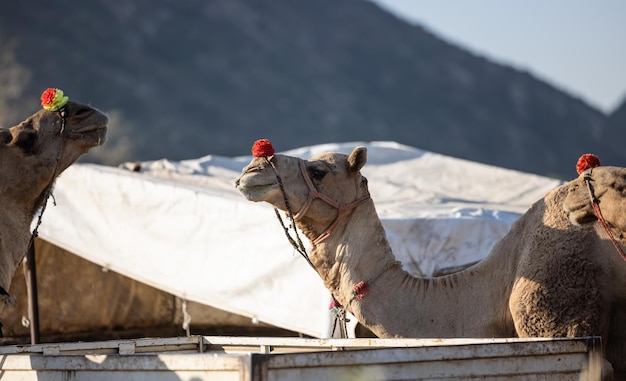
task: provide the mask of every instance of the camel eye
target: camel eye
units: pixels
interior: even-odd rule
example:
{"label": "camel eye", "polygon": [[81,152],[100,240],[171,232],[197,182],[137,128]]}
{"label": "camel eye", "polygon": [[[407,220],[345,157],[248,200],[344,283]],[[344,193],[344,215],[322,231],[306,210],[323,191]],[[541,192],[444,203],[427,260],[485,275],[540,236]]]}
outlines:
{"label": "camel eye", "polygon": [[624,192],[626,188],[626,177],[624,176],[620,178],[619,177],[616,181],[614,185],[614,189],[615,188],[617,192],[624,193]]}
{"label": "camel eye", "polygon": [[327,173],[327,172],[322,170],[314,169],[311,173],[312,178],[319,181],[320,180],[322,180]]}

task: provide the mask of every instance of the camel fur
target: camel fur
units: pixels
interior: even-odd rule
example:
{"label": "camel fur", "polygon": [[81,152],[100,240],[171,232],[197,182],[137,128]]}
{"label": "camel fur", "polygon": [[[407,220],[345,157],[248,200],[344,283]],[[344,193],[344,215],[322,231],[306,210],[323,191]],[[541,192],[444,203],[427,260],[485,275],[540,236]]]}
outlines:
{"label": "camel fur", "polygon": [[[101,112],[89,106],[69,101],[65,106],[65,124],[60,112],[56,111],[41,110],[17,125],[10,128],[0,128],[0,202],[2,209],[0,216],[0,286],[4,292],[0,296],[5,302],[12,303],[12,298],[8,293],[10,283],[15,271],[25,256],[31,239],[31,224],[36,214],[45,204],[57,176],[91,148],[103,144],[105,140],[108,118]],[[0,303],[1,309],[5,303]]]}
{"label": "camel fur", "polygon": [[[313,246],[309,258],[332,295],[365,326],[379,337],[565,337],[602,336],[605,355],[618,372],[626,372],[626,263],[618,254],[594,215],[588,190],[582,176],[552,190],[524,214],[484,260],[460,272],[436,278],[420,278],[408,274],[395,259],[371,199],[349,212],[327,239]],[[265,201],[282,210],[287,210],[277,177],[277,173],[282,180],[288,202],[295,214],[307,200],[309,191],[299,166],[302,159],[278,154],[267,158],[254,158],[236,181],[236,188],[250,201]],[[368,195],[367,181],[360,171],[366,162],[366,148],[358,147],[351,154],[325,153],[304,161],[306,172],[319,192],[344,205]],[[626,229],[626,168],[598,167],[592,170],[592,183],[603,213],[613,232],[623,246]],[[337,210],[317,198],[296,225],[312,243],[336,218]],[[353,289],[361,280],[369,283],[369,293],[360,299],[353,296]],[[605,360],[602,371],[606,379],[611,379],[611,365]]]}

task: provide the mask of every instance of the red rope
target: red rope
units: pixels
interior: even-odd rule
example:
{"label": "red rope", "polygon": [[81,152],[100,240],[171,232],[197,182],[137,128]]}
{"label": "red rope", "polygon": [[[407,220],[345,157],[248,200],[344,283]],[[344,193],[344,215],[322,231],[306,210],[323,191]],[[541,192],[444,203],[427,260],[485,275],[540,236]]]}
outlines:
{"label": "red rope", "polygon": [[601,212],[599,205],[594,199],[592,202],[592,206],[597,217],[599,222],[601,223],[612,242],[613,245],[617,251],[620,256],[626,261],[626,255],[612,233],[608,225],[604,219]]}

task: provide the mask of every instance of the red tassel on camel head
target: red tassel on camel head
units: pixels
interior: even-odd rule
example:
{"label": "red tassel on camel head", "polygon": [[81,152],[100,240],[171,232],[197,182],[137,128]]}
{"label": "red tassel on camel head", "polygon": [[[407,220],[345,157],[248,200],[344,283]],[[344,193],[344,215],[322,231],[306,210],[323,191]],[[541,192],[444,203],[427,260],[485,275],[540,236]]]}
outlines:
{"label": "red tassel on camel head", "polygon": [[268,139],[260,139],[255,141],[252,147],[252,155],[255,157],[259,157],[270,156],[274,155],[275,151],[271,143]]}
{"label": "red tassel on camel head", "polygon": [[583,154],[578,160],[576,167],[577,173],[580,174],[586,170],[590,168],[592,168],[597,167],[601,165],[599,159],[596,155],[592,154]]}

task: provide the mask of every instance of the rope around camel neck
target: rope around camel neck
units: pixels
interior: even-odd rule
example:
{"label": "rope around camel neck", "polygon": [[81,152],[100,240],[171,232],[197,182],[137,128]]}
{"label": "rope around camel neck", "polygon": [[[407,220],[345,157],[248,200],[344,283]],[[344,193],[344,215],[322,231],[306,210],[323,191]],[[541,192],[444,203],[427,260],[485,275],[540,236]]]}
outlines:
{"label": "rope around camel neck", "polygon": [[626,255],[617,240],[614,236],[602,214],[599,204],[599,200],[596,198],[593,187],[591,183],[592,180],[591,176],[592,170],[590,170],[584,175],[584,180],[587,185],[592,207],[599,222],[600,222],[611,241],[614,247],[622,259],[626,261]]}
{"label": "rope around camel neck", "polygon": [[[65,142],[62,138],[62,146],[58,153],[52,178],[44,190],[41,194],[45,195],[42,207],[38,217],[37,222],[31,234],[30,242],[29,243],[29,247],[33,245],[35,240],[38,236],[38,229],[42,222],[42,218],[45,210],[46,210],[47,202],[51,196],[53,200],[53,205],[56,206],[56,201],[52,193],[53,191],[54,183],[58,173],[57,173],[63,150],[65,147]],[[64,106],[58,110],[59,115],[61,118],[61,128],[59,133],[62,135],[64,134],[66,123],[66,111]]]}
{"label": "rope around camel neck", "polygon": [[[313,264],[299,235],[297,230],[293,212],[287,198],[283,183],[274,164],[266,157],[264,157],[265,161],[271,166],[275,173],[279,186],[281,190],[287,211],[288,216],[291,221],[291,227],[293,228],[296,239],[292,238],[287,227],[284,223],[277,208],[274,208],[275,214],[281,225],[289,242],[296,251],[298,251],[316,273],[320,275],[319,273]],[[334,336],[336,326],[339,325],[341,338],[347,338],[347,324],[348,320],[345,315],[345,309],[343,309],[342,313],[335,314],[335,320],[331,334],[331,337]],[[332,302],[334,304],[340,306],[340,304],[331,292]]]}
{"label": "rope around camel neck", "polygon": [[603,217],[598,203],[592,201],[592,206],[597,217],[599,222],[600,222],[610,239],[613,245],[620,256],[626,261],[626,255],[614,236],[611,231],[607,223]]}
{"label": "rope around camel neck", "polygon": [[304,245],[298,233],[295,222],[294,214],[288,201],[282,180],[274,164],[266,157],[264,157],[265,161],[271,166],[274,171],[283,196],[284,201],[291,223],[291,227],[293,228],[296,239],[294,241],[289,232],[289,228],[284,223],[277,208],[274,208],[275,213],[283,229],[288,240],[295,250],[299,252],[301,255],[314,270],[317,271],[311,261]]}

